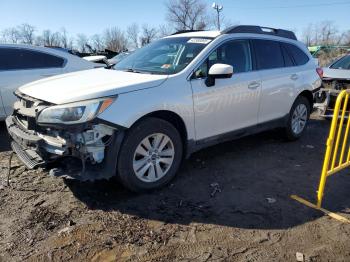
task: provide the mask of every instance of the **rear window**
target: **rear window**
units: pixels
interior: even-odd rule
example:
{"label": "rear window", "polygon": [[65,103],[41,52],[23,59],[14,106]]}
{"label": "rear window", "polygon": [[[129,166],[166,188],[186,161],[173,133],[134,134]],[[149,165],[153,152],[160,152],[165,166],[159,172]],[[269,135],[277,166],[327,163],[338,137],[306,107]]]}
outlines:
{"label": "rear window", "polygon": [[330,68],[335,69],[350,69],[350,55],[348,56],[346,56],[340,59],[334,63],[332,64]]}
{"label": "rear window", "polygon": [[0,48],[0,70],[16,70],[33,69],[52,68],[63,67],[64,59],[59,57],[40,52],[30,50],[13,48]]}
{"label": "rear window", "polygon": [[282,54],[282,50],[280,46],[279,42],[268,40],[253,40],[256,55],[257,61],[257,65],[259,69],[268,69],[279,68],[284,67],[284,59]]}
{"label": "rear window", "polygon": [[283,46],[287,49],[288,53],[292,56],[295,63],[298,66],[306,64],[309,60],[309,57],[298,47],[292,44],[284,43],[283,42]]}

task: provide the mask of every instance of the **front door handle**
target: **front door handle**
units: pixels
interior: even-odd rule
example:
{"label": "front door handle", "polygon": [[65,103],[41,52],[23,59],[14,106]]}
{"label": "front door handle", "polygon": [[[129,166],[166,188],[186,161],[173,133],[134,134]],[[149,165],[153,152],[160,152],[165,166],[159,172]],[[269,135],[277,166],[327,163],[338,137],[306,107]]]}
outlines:
{"label": "front door handle", "polygon": [[260,83],[255,81],[253,82],[251,82],[248,86],[248,88],[253,90],[258,88],[260,85]]}
{"label": "front door handle", "polygon": [[293,74],[293,76],[292,74],[290,78],[293,80],[296,80],[300,77],[296,74]]}

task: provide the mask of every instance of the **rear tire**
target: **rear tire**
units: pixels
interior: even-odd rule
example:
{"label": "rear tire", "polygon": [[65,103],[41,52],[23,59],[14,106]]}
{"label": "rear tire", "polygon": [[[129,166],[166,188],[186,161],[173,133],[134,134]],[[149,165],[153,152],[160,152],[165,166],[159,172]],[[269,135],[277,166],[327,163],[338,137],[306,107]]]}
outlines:
{"label": "rear tire", "polygon": [[118,176],[123,185],[130,190],[136,192],[143,192],[153,190],[162,187],[171,181],[176,174],[182,161],[183,146],[180,134],[175,127],[168,122],[161,119],[149,117],[143,120],[138,123],[128,131],[121,148],[118,161]]}
{"label": "rear tire", "polygon": [[289,141],[293,141],[299,139],[304,133],[307,127],[310,115],[310,104],[308,100],[308,99],[303,96],[299,96],[295,101],[290,111],[286,127],[285,128],[285,136]]}

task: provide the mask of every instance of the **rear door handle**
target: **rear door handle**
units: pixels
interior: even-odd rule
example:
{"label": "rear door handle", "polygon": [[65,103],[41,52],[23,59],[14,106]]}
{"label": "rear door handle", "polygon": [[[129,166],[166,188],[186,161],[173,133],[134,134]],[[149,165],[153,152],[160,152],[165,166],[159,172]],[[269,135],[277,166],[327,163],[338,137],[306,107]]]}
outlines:
{"label": "rear door handle", "polygon": [[253,82],[251,82],[248,86],[248,88],[253,90],[258,88],[260,85],[260,83],[255,81]]}
{"label": "rear door handle", "polygon": [[293,76],[292,74],[290,78],[293,80],[296,80],[300,77],[296,74],[293,74]]}

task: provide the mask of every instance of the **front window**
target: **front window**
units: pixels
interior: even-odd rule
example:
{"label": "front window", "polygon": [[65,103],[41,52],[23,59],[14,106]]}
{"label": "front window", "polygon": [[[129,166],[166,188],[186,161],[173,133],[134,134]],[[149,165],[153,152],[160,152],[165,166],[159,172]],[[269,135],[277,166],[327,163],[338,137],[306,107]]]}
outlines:
{"label": "front window", "polygon": [[136,51],[124,59],[113,68],[118,70],[142,73],[163,74],[175,74],[186,68],[189,63],[211,42],[212,38],[202,38],[180,37],[173,37],[159,40],[152,43],[147,46]]}
{"label": "front window", "polygon": [[210,67],[218,63],[232,65],[234,74],[252,71],[252,63],[250,49],[249,40],[234,40],[225,43],[218,48],[210,54],[206,61],[195,71],[194,78],[203,78],[207,77]]}

